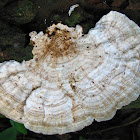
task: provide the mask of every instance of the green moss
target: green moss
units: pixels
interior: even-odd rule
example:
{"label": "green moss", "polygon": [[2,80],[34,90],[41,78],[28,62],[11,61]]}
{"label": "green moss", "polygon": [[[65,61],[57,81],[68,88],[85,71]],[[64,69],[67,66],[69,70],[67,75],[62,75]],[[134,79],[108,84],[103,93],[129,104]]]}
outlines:
{"label": "green moss", "polygon": [[65,23],[69,26],[74,26],[84,20],[85,18],[82,12],[81,11],[77,12],[79,11],[73,11],[71,15],[72,16],[70,16],[66,18],[65,19]]}
{"label": "green moss", "polygon": [[32,51],[33,47],[31,46],[27,46],[26,48],[22,47],[18,48],[10,47],[3,51],[0,51],[0,62],[11,60],[15,60],[19,62],[22,62],[23,60],[27,60],[25,61],[32,59],[33,58]]}
{"label": "green moss", "polygon": [[12,13],[14,14],[11,15],[17,23],[22,24],[28,23],[29,22],[35,17],[36,13],[36,11],[32,2],[28,0],[23,0],[25,1],[20,1],[18,2],[18,6],[13,8],[14,13],[13,11]]}
{"label": "green moss", "polygon": [[123,107],[122,109],[135,108],[140,108],[140,96],[137,100],[132,102],[128,105]]}
{"label": "green moss", "polygon": [[60,15],[56,14],[52,17],[53,21],[57,21],[62,20],[62,17]]}
{"label": "green moss", "polygon": [[28,47],[24,48],[23,47],[18,49],[12,48],[14,47],[8,48],[8,50],[9,54],[13,60],[15,60],[19,62],[22,62],[24,60],[29,60],[33,58],[32,51],[33,47],[31,46],[26,46]]}

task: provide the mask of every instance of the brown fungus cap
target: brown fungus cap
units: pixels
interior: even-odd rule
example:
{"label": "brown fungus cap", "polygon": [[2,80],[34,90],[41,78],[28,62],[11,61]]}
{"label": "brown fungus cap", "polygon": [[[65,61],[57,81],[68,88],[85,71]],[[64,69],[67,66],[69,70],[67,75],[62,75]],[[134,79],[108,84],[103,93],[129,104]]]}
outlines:
{"label": "brown fungus cap", "polygon": [[111,11],[110,13],[102,17],[93,29],[91,29],[87,35],[82,36],[82,29],[79,25],[75,28],[69,27],[60,23],[59,24],[50,26],[45,33],[41,32],[37,34],[35,31],[30,33],[31,39],[33,41],[34,47],[32,52],[34,56],[32,60],[19,63],[13,60],[1,63],[0,66],[0,112],[9,118],[24,124],[26,128],[37,133],[50,134],[61,134],[78,131],[91,124],[95,120],[99,122],[111,119],[115,114],[117,110],[133,101],[137,99],[140,94],[140,28],[132,21],[122,14],[114,11]]}
{"label": "brown fungus cap", "polygon": [[77,43],[78,38],[81,37],[82,33],[82,27],[77,25],[76,28],[70,28],[67,26],[60,23],[59,23],[56,25],[54,24],[47,29],[45,34],[42,32],[41,31],[38,35],[36,32],[31,32],[30,35],[34,45],[34,48],[32,52],[34,56],[38,60],[47,59],[47,62],[49,58],[51,62],[52,61],[53,61],[57,63],[61,63],[65,61],[68,61],[72,59],[76,56],[78,55],[79,51],[80,48],[78,48]]}

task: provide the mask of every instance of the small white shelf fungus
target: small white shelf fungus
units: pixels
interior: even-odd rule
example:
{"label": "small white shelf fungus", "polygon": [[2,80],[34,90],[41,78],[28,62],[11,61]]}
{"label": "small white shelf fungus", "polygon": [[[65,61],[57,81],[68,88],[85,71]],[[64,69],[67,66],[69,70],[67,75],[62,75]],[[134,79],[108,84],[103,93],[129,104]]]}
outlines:
{"label": "small white shelf fungus", "polygon": [[69,16],[70,16],[76,7],[79,7],[79,4],[74,4],[76,5],[72,5],[69,10],[68,12]]}
{"label": "small white shelf fungus", "polygon": [[112,11],[101,18],[94,28],[90,30],[87,35],[82,35],[82,26],[76,26],[76,28],[69,27],[60,23],[49,27],[45,34],[42,32],[36,33],[35,31],[30,33],[31,39],[33,41],[34,47],[32,52],[34,56],[32,60],[20,63],[13,61],[4,62],[0,64],[0,112],[9,118],[24,124],[26,128],[37,133],[50,134],[61,134],[78,131],[91,124],[95,120],[99,122],[101,121],[110,120],[115,114],[117,110],[137,99],[140,93],[140,27],[124,15],[114,11]]}

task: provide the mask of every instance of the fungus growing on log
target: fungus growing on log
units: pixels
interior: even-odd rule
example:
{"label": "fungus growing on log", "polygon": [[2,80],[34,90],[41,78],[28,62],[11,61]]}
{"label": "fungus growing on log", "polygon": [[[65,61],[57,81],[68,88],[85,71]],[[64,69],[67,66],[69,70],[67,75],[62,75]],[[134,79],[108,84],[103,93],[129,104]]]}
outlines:
{"label": "fungus growing on log", "polygon": [[34,47],[32,52],[34,56],[32,60],[20,63],[13,60],[1,63],[0,66],[0,112],[9,118],[24,124],[26,128],[37,133],[50,134],[61,134],[78,131],[91,124],[95,120],[99,122],[101,121],[110,120],[115,114],[117,110],[137,99],[140,93],[140,28],[132,21],[122,14],[114,11],[111,11],[110,13],[102,17],[93,29],[90,29],[87,35],[82,35],[82,27],[77,25],[75,28],[64,25],[60,23],[50,26],[45,33],[41,32],[37,34],[35,31],[30,33],[31,40],[33,41]]}

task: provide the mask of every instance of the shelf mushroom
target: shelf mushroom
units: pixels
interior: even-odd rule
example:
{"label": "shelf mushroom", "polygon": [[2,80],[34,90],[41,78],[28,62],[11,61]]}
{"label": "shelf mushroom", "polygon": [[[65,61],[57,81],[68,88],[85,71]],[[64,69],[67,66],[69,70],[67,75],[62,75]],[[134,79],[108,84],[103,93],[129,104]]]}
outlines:
{"label": "shelf mushroom", "polygon": [[26,128],[37,133],[50,134],[61,134],[78,131],[91,124],[95,120],[99,122],[101,121],[110,120],[115,114],[117,110],[137,99],[140,93],[140,27],[124,15],[114,11],[112,11],[101,18],[94,28],[89,31],[86,35],[82,35],[82,27],[78,25],[75,27],[69,27],[60,23],[54,24],[47,29],[46,33],[40,32],[38,34],[34,31],[29,34],[34,45],[33,51],[32,52],[34,56],[32,60],[20,63],[13,60],[1,63],[0,66],[0,112],[9,118],[24,124]]}

